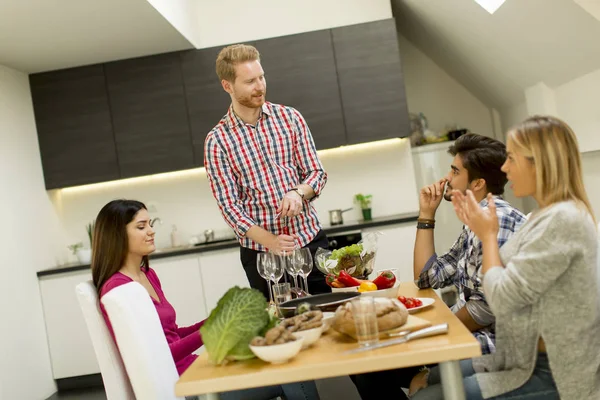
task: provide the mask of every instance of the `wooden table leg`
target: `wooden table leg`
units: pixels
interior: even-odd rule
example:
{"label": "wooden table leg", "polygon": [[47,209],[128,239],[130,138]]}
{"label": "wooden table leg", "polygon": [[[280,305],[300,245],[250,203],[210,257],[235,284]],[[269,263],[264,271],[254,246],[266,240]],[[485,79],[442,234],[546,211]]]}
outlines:
{"label": "wooden table leg", "polygon": [[447,361],[439,364],[440,368],[442,386],[445,400],[465,400],[465,394],[462,374],[459,361]]}

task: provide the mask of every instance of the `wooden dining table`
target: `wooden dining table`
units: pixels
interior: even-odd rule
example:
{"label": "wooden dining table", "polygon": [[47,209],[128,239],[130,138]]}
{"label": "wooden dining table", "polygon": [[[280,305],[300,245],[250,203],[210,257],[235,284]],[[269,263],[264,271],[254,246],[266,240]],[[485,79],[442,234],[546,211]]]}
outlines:
{"label": "wooden dining table", "polygon": [[465,396],[459,360],[481,356],[480,344],[432,289],[419,290],[413,282],[399,284],[398,295],[409,297],[423,297],[435,299],[431,306],[417,311],[413,314],[434,324],[447,323],[449,329],[447,334],[414,340],[406,343],[350,355],[343,354],[344,352],[358,347],[357,342],[330,329],[311,347],[300,352],[295,358],[284,364],[270,364],[257,359],[231,363],[221,366],[212,365],[208,360],[206,353],[201,354],[179,379],[175,386],[176,396],[188,396],[206,394],[208,399],[217,400],[220,392],[312,380],[400,368],[439,363],[445,400],[464,400]]}

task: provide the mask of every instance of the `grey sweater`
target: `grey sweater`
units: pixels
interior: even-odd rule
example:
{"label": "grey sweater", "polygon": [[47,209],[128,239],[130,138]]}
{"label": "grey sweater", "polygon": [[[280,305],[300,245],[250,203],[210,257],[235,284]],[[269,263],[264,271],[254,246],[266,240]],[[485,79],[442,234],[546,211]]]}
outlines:
{"label": "grey sweater", "polygon": [[542,337],[545,343],[553,376],[562,400],[600,400],[600,296],[597,277],[597,230],[591,217],[573,202],[569,201],[556,204],[533,214],[529,220],[501,249],[500,254],[504,267],[493,267],[484,276],[484,292],[491,308],[496,317],[497,353],[474,360],[475,371],[487,371],[476,374],[484,398],[490,398],[513,390],[521,386],[531,377],[536,362],[538,338]]}

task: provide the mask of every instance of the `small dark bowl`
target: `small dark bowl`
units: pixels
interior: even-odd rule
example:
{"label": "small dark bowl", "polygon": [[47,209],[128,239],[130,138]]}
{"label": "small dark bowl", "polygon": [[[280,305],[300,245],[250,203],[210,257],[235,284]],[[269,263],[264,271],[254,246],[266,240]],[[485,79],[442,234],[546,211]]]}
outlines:
{"label": "small dark bowl", "polygon": [[361,295],[359,292],[338,292],[336,293],[331,293],[321,294],[305,297],[294,299],[280,304],[279,308],[284,317],[287,318],[293,316],[298,306],[303,303],[308,303],[313,306],[324,312],[334,312],[341,305]]}

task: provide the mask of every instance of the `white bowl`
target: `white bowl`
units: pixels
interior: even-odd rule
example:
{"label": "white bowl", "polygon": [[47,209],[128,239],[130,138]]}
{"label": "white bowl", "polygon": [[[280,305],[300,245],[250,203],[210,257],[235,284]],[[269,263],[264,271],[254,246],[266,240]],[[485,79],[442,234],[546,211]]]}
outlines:
{"label": "white bowl", "polygon": [[249,347],[254,354],[263,361],[272,363],[273,364],[279,364],[287,362],[298,354],[302,348],[304,338],[296,338],[295,341],[282,344],[266,346],[255,346],[249,345]]}
{"label": "white bowl", "polygon": [[303,342],[302,349],[306,349],[316,342],[321,336],[323,332],[323,323],[321,326],[316,328],[300,331],[293,332],[292,335],[297,338],[302,338]]}

